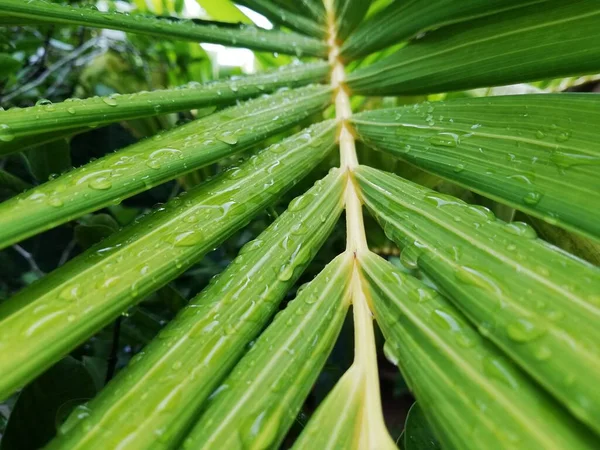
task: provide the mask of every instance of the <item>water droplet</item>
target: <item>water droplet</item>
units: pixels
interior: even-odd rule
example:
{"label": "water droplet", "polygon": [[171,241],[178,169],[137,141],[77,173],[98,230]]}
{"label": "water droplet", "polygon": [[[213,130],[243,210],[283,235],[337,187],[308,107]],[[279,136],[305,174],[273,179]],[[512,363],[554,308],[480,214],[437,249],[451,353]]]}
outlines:
{"label": "water droplet", "polygon": [[404,247],[400,255],[400,261],[402,265],[408,269],[413,270],[418,268],[418,260],[421,254],[422,254],[422,250],[418,246],[414,245],[409,245]]}
{"label": "water droplet", "polygon": [[287,265],[283,265],[279,271],[278,275],[278,279],[281,281],[287,281],[291,279],[294,273],[295,266],[292,264],[285,264]]}
{"label": "water droplet", "polygon": [[244,449],[264,449],[271,448],[279,433],[280,421],[279,412],[275,409],[276,405],[268,409],[260,412],[249,415],[242,423],[240,429],[240,437]]}
{"label": "water droplet", "polygon": [[60,198],[56,197],[50,197],[48,200],[48,204],[53,207],[59,207],[63,206],[64,203],[63,202]]}
{"label": "water droplet", "polygon": [[513,222],[505,224],[504,228],[508,233],[530,239],[533,239],[537,237],[535,230],[530,226],[525,223],[521,222]]}
{"label": "water droplet", "polygon": [[454,166],[453,169],[454,172],[457,173],[464,171],[465,167],[464,164],[458,164]]}
{"label": "water droplet", "polygon": [[429,142],[433,145],[447,147],[456,147],[460,142],[459,136],[457,134],[453,133],[446,132],[442,132],[430,137]]}
{"label": "water droplet", "polygon": [[74,285],[71,285],[67,286],[60,291],[59,296],[61,298],[67,300],[73,300],[77,299],[81,295],[81,291],[79,283]]}
{"label": "water droplet", "polygon": [[500,359],[487,356],[482,359],[483,372],[489,377],[501,382],[506,385],[515,389],[519,387],[518,383],[512,374],[513,370],[507,363]]}
{"label": "water droplet", "polygon": [[455,272],[455,277],[461,282],[487,290],[499,296],[503,295],[499,284],[497,282],[491,275],[479,269],[467,266],[460,266]]}
{"label": "water droplet", "polygon": [[234,145],[238,143],[238,138],[231,132],[227,131],[219,134],[215,136],[217,140],[218,140],[225,143],[230,145]]}
{"label": "water droplet", "polygon": [[9,142],[13,140],[14,140],[15,136],[12,130],[9,125],[5,124],[0,124],[0,141],[5,142]]}
{"label": "water droplet", "polygon": [[177,247],[182,247],[193,246],[202,243],[202,235],[197,231],[184,231],[186,232],[177,233],[170,236],[168,240],[172,244]]}
{"label": "water droplet", "polygon": [[399,359],[396,353],[396,349],[393,345],[386,341],[383,348],[384,355],[389,362],[396,366],[398,366],[399,362]]}
{"label": "water droplet", "polygon": [[579,165],[600,165],[600,157],[591,155],[580,154],[563,152],[561,151],[553,151],[550,156],[550,161],[560,168],[568,168],[572,166]]}
{"label": "water droplet", "polygon": [[506,326],[506,331],[509,337],[514,341],[523,343],[531,341],[540,337],[546,332],[545,328],[541,325],[535,323],[528,319],[520,318],[513,321]]}
{"label": "water droplet", "polygon": [[89,181],[88,186],[93,189],[98,190],[106,190],[111,188],[112,186],[112,182],[109,177],[104,176],[100,176]]}
{"label": "water droplet", "polygon": [[537,192],[531,191],[526,194],[523,198],[523,202],[529,205],[536,205],[541,199],[541,194]]}
{"label": "water droplet", "polygon": [[113,95],[110,96],[101,98],[103,102],[107,105],[112,107],[116,107],[118,104],[115,96]]}
{"label": "water droplet", "polygon": [[75,108],[71,107],[68,107],[67,110],[68,113],[75,116],[76,112]]}
{"label": "water droplet", "polygon": [[543,139],[545,137],[545,133],[541,130],[537,130],[535,134],[535,137],[538,139]]}
{"label": "water droplet", "polygon": [[306,194],[295,198],[289,203],[288,210],[293,212],[302,210],[309,205],[312,199],[311,195]]}
{"label": "water droplet", "polygon": [[558,142],[564,142],[570,139],[571,135],[572,134],[568,131],[563,131],[557,135],[556,140]]}

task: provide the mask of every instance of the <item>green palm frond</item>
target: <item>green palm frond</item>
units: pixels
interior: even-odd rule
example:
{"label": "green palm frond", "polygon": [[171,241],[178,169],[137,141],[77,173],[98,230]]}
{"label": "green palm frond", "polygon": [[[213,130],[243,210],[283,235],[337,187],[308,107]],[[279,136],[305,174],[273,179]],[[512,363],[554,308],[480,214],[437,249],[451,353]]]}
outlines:
{"label": "green palm frond", "polygon": [[[600,437],[600,248],[600,96],[592,93],[548,93],[553,78],[600,72],[600,6],[596,0],[463,1],[245,0],[238,2],[271,20],[272,31],[252,25],[209,21],[113,12],[38,0],[0,0],[0,23],[9,32],[17,27],[74,27],[118,30],[156,40],[213,43],[284,55],[256,54],[261,66],[282,68],[203,83],[165,82],[162,89],[75,98],[0,111],[0,219],[0,248],[23,255],[39,279],[0,303],[0,401],[11,397],[67,355],[71,364],[86,363],[81,352],[112,322],[117,333],[127,310],[145,317],[149,338],[137,332],[140,350],[113,378],[114,360],[93,399],[54,419],[57,427],[42,438],[47,449],[358,449],[429,448],[594,449]],[[398,367],[416,401],[405,440],[386,425],[381,393],[378,350]],[[90,130],[119,125],[144,126],[143,139],[70,170],[69,144]],[[72,230],[82,254],[62,258],[46,275],[20,243],[50,230]],[[347,322],[354,328],[354,354],[319,405],[305,405]],[[211,251],[235,239],[245,244],[203,289],[193,283],[189,303],[168,284],[186,276],[194,278]],[[168,202],[130,220],[115,220],[120,207],[168,182],[176,187]],[[174,317],[163,327],[144,306],[152,294],[170,297]],[[528,82],[533,84],[503,88],[528,94],[498,95],[473,89]],[[16,166],[22,151],[33,183]],[[182,12],[183,2],[163,2],[161,9]],[[242,14],[228,1],[229,21],[238,21]],[[266,211],[274,218],[270,226],[254,220]],[[314,411],[298,432],[299,413]],[[345,249],[335,240],[345,225]],[[189,120],[175,127],[174,112]],[[386,342],[380,349],[375,320]],[[576,91],[580,83],[561,80]],[[422,442],[412,434],[432,434]],[[59,145],[64,159],[51,153]]]}

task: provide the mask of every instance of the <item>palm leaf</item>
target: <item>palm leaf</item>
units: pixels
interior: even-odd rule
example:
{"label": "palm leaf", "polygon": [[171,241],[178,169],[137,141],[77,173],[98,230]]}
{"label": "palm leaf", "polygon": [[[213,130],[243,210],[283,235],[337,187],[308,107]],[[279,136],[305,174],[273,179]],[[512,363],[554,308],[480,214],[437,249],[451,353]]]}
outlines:
{"label": "palm leaf", "polygon": [[208,407],[185,441],[184,448],[275,448],[281,443],[331,350],[339,332],[349,305],[349,290],[352,260],[347,254],[342,254],[335,259],[279,314],[215,392]]}
{"label": "palm leaf", "polygon": [[[576,421],[544,391],[510,361],[490,342],[481,338],[475,329],[453,305],[423,283],[407,275],[372,253],[360,254],[362,273],[369,291],[374,312],[386,339],[386,355],[401,368],[403,375],[427,416],[444,448],[466,449],[495,448],[590,448],[595,439],[587,429]],[[468,391],[453,389],[457,385],[468,386]]]}
{"label": "palm leaf", "polygon": [[379,110],[357,114],[352,120],[359,137],[373,147],[388,152],[432,173],[444,177],[475,191],[563,227],[600,239],[600,209],[586,208],[588,204],[600,204],[600,178],[596,172],[600,162],[600,145],[595,136],[595,130],[600,128],[600,96],[575,94],[555,94],[551,95],[531,95],[452,100],[447,102],[424,103],[418,106]]}
{"label": "palm leaf", "polygon": [[[327,63],[314,63],[312,64],[295,64],[271,72],[204,84],[194,83],[178,88],[139,93],[82,99],[70,99],[60,103],[0,111],[0,142],[11,142],[25,137],[57,132],[61,130],[75,130],[87,127],[96,127],[124,120],[129,120],[216,105],[222,105],[272,92],[283,87],[292,87],[324,81],[329,71]],[[0,155],[22,150],[24,145],[0,146]],[[39,143],[39,136],[31,142]]]}
{"label": "palm leaf", "polygon": [[[39,232],[126,198],[193,170],[245,149],[269,136],[296,124],[310,114],[320,111],[326,106],[331,94],[327,87],[315,86],[282,92],[269,97],[259,98],[187,124],[104,157],[26,192],[5,202],[0,205],[0,247],[4,247]],[[311,135],[306,134],[305,143],[312,142]],[[333,129],[331,123],[323,128]]]}
{"label": "palm leaf", "polygon": [[[239,167],[229,171],[182,197],[173,200],[150,216],[108,238],[35,284],[0,305],[0,344],[3,354],[0,364],[0,370],[4,375],[0,381],[0,399],[3,399],[118,316],[130,306],[183,272],[236,230],[247,224],[250,218],[265,208],[319,163],[332,148],[334,141],[333,124],[326,122],[263,151]],[[17,347],[10,344],[17,341],[21,344]]]}
{"label": "palm leaf", "polygon": [[355,173],[366,204],[383,226],[388,237],[403,247],[401,259],[407,267],[422,269],[478,327],[479,331],[494,342],[545,387],[576,416],[598,431],[600,414],[599,392],[593,388],[599,381],[600,367],[600,333],[596,324],[600,314],[600,269],[563,253],[535,238],[534,230],[520,222],[507,224],[497,219],[484,207],[471,206],[455,198],[413,184],[390,174],[361,166]]}
{"label": "palm leaf", "polygon": [[354,93],[372,95],[398,95],[431,93],[523,82],[546,78],[600,72],[600,48],[597,44],[600,34],[600,9],[596,0],[577,0],[566,2],[553,0],[545,3],[543,7],[535,4],[524,8],[513,9],[465,23],[447,26],[428,33],[422,38],[414,41],[387,58],[350,74],[348,78],[348,86]]}
{"label": "palm leaf", "polygon": [[467,22],[476,18],[495,14],[509,9],[522,7],[533,4],[543,4],[548,0],[532,0],[528,1],[518,0],[464,0],[460,1],[448,0],[433,0],[425,3],[417,0],[411,0],[402,2],[394,1],[388,6],[365,21],[352,33],[342,46],[341,53],[345,59],[354,59],[365,56],[416,36],[420,33],[456,23]]}
{"label": "palm leaf", "polygon": [[[135,435],[127,438],[129,445],[137,448],[151,446],[155,439],[154,430],[167,430],[159,438],[162,443],[175,445],[195,420],[203,403],[245,351],[247,344],[258,335],[288,290],[298,278],[332,229],[342,210],[342,195],[345,179],[341,171],[334,171],[305,194],[292,202],[289,209],[255,240],[247,243],[233,263],[183,310],[135,359],[123,372],[88,405],[75,411],[70,421],[63,428],[62,435],[47,448],[104,448],[112,442],[117,446],[130,432],[122,427],[123,420],[136,424]],[[170,404],[171,414],[163,414],[165,402]],[[82,409],[91,413],[81,416]]]}
{"label": "palm leaf", "polygon": [[118,13],[105,13],[95,10],[50,3],[40,0],[0,0],[0,13],[16,18],[26,19],[26,23],[42,23],[76,25],[111,29],[160,37],[221,44],[237,47],[248,47],[259,50],[279,52],[288,54],[322,56],[328,52],[324,42],[297,34],[263,30],[257,27],[248,25],[232,26],[218,26],[213,23],[201,24],[185,21],[166,20],[147,16],[134,16]]}

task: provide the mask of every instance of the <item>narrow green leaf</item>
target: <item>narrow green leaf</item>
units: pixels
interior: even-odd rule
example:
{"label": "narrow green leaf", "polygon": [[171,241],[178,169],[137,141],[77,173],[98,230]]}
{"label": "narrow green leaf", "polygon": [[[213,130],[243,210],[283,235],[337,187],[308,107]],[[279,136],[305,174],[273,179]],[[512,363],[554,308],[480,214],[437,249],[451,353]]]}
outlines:
{"label": "narrow green leaf", "polygon": [[347,38],[363,19],[367,12],[371,4],[371,0],[327,0],[332,2],[335,15],[336,29],[336,38],[341,41],[343,41]]}
{"label": "narrow green leaf", "polygon": [[[386,339],[385,355],[398,366],[444,448],[453,449],[528,449],[539,448],[590,449],[597,440],[585,426],[577,421],[538,385],[499,351],[496,346],[480,336],[463,315],[434,290],[415,278],[409,276],[371,252],[359,255],[360,265],[377,321]],[[406,449],[425,447],[412,447],[409,441],[413,432],[407,428],[404,434]]]}
{"label": "narrow green leaf", "polygon": [[128,197],[245,149],[269,136],[292,126],[312,113],[318,112],[328,105],[331,96],[329,87],[311,86],[304,88],[281,92],[272,96],[252,100],[137,143],[123,150],[106,156],[0,204],[0,248],[111,204],[115,204]]}
{"label": "narrow green leaf", "polygon": [[377,170],[362,166],[355,172],[365,203],[382,225],[388,237],[403,247],[400,261],[408,267],[421,269],[478,326],[481,333],[493,341],[544,386],[576,416],[600,432],[600,391],[594,387],[600,382],[600,330],[597,325],[600,315],[600,270],[537,239],[533,229],[521,222],[506,223],[499,220],[485,207],[469,205],[454,197],[438,193]]}
{"label": "narrow green leaf", "polygon": [[[0,141],[9,142],[25,137],[55,132],[62,130],[101,126],[120,121],[146,117],[216,105],[222,105],[272,92],[284,87],[294,87],[325,80],[329,72],[329,64],[323,63],[295,64],[270,72],[204,84],[192,83],[179,88],[84,99],[70,99],[61,103],[44,105],[0,111]],[[0,146],[0,156],[9,152]],[[12,146],[6,148],[15,151],[24,149]]]}
{"label": "narrow green leaf", "polygon": [[348,254],[342,254],[333,261],[279,314],[214,393],[206,410],[185,441],[183,449],[224,448],[278,448],[295,418],[334,345],[349,306],[349,289],[353,260]]}
{"label": "narrow green leaf", "polygon": [[51,176],[55,176],[67,170],[71,167],[71,162],[70,143],[65,139],[59,139],[27,150],[24,152],[31,174],[39,181],[43,182],[48,180]]}
{"label": "narrow green leaf", "polygon": [[356,114],[352,120],[360,139],[369,145],[392,154],[430,172],[448,179],[484,195],[569,229],[600,239],[600,209],[589,205],[600,205],[600,143],[595,132],[600,128],[600,96],[589,94],[545,94],[450,100]]}
{"label": "narrow green leaf", "polygon": [[0,187],[8,189],[16,193],[20,193],[32,187],[31,185],[20,178],[4,170],[0,169]]}
{"label": "narrow green leaf", "polygon": [[6,429],[2,435],[0,450],[28,450],[41,448],[56,434],[56,429],[73,409],[95,395],[96,389],[93,379],[81,362],[69,356],[57,363],[21,391],[11,413]]}
{"label": "narrow green leaf", "polygon": [[[60,436],[48,448],[88,449],[114,447],[125,440],[133,448],[174,448],[197,417],[200,409],[206,399],[246,350],[246,345],[259,334],[268,320],[277,310],[279,303],[328,236],[340,215],[343,205],[343,193],[346,177],[336,169],[303,196],[293,200],[288,211],[283,214],[255,240],[246,245],[232,264],[183,310],[110,384],[91,402],[83,408],[87,413],[82,416],[79,411],[73,415]],[[123,428],[123,421],[135,424],[135,431]],[[161,430],[160,435],[155,436],[155,430]],[[169,414],[163,414],[168,407]]]}
{"label": "narrow green leaf", "polygon": [[547,0],[460,0],[434,0],[426,2],[416,0],[408,1],[394,1],[386,8],[376,13],[363,23],[348,37],[341,49],[341,53],[344,58],[351,60],[365,56],[411,38],[422,32],[455,23],[466,22],[475,18],[494,14],[509,9],[543,3]]}
{"label": "narrow green leaf", "polygon": [[[34,148],[38,146],[77,134],[81,133],[89,130],[88,126],[83,128],[64,129],[57,131],[46,132],[41,134],[34,134],[19,138],[13,139],[11,130],[0,131],[0,134],[5,133],[4,137],[0,138],[0,157],[13,153],[26,151],[27,149]],[[31,128],[35,128],[35,122],[32,126],[32,122],[28,122],[26,126],[29,132],[36,132]],[[0,117],[5,117],[4,112],[11,113],[17,110],[12,109],[7,111],[0,111]]]}
{"label": "narrow green leaf", "polygon": [[270,0],[239,0],[239,3],[252,9],[262,14],[275,23],[284,25],[301,33],[321,39],[326,36],[326,30],[324,24],[316,22],[279,5]]}
{"label": "narrow green leaf", "polygon": [[599,72],[600,68],[600,9],[597,0],[551,0],[541,6],[536,4],[437,29],[414,41],[381,61],[352,73],[348,77],[348,86],[354,93],[373,95],[425,94],[531,81],[548,78]]}
{"label": "narrow green leaf", "polygon": [[261,211],[315,167],[335,145],[335,122],[329,121],[314,126],[258,153],[238,168],[234,168],[158,209],[151,215],[113,235],[7,301],[0,303],[0,374],[0,400],[4,398],[111,321],[129,307],[180,274],[238,229],[246,225],[252,216]]}
{"label": "narrow green leaf", "polygon": [[320,405],[292,447],[295,450],[311,450],[315,449],[324,450],[351,449],[356,448],[357,436],[360,430],[359,424],[363,410],[364,378],[355,368],[350,368],[337,383],[334,388]]}
{"label": "narrow green leaf", "polygon": [[438,450],[442,448],[433,433],[429,424],[419,404],[415,402],[411,407],[409,411],[405,422],[405,426],[402,437],[404,446],[404,450]]}
{"label": "narrow green leaf", "polygon": [[129,15],[116,12],[102,12],[87,8],[50,3],[40,0],[0,0],[0,13],[38,23],[76,25],[111,29],[160,37],[221,44],[237,47],[246,47],[258,50],[278,52],[286,54],[321,56],[327,55],[327,47],[325,42],[298,34],[264,30],[251,25],[232,26],[209,24],[200,24],[189,21],[175,21],[140,15]]}

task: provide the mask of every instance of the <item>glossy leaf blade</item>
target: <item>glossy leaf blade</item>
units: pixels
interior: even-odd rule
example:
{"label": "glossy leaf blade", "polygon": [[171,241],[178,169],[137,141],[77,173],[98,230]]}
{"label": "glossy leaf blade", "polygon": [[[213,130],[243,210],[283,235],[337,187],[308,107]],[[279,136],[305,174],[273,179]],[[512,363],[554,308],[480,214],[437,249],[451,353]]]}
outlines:
{"label": "glossy leaf blade", "polygon": [[336,33],[336,38],[341,41],[346,39],[363,19],[371,4],[371,0],[330,0],[333,4],[333,10],[335,15]]}
{"label": "glossy leaf blade", "polygon": [[[25,137],[83,127],[96,127],[116,122],[199,108],[205,106],[222,105],[272,92],[283,87],[294,87],[324,81],[329,73],[329,65],[324,63],[319,63],[290,65],[271,72],[204,84],[192,83],[179,88],[84,99],[72,99],[59,103],[0,111],[0,141],[9,142]],[[10,151],[21,151],[24,147],[17,147],[10,145]],[[0,146],[0,156],[9,152]]]}
{"label": "glossy leaf blade", "polygon": [[0,305],[0,372],[4,374],[0,381],[0,400],[4,398],[89,337],[128,308],[184,271],[235,231],[247,224],[251,217],[266,207],[318,164],[335,145],[335,122],[323,122],[255,155],[239,168],[234,168],[186,195],[173,200],[150,216],[102,241],[97,245]]}
{"label": "glossy leaf blade", "polygon": [[337,383],[313,415],[299,437],[295,442],[292,449],[297,450],[311,450],[317,448],[321,450],[352,449],[356,448],[357,436],[360,431],[360,421],[363,410],[364,378],[355,368],[350,368]]}
{"label": "glossy leaf blade", "polygon": [[478,326],[481,333],[495,343],[566,406],[577,417],[599,432],[600,420],[600,391],[594,388],[600,381],[600,331],[597,326],[600,315],[600,270],[535,238],[535,231],[525,224],[517,222],[507,224],[497,219],[485,207],[469,205],[456,198],[424,188],[387,173],[361,166],[356,173],[365,203],[382,225],[388,236],[402,247],[401,259],[408,267],[421,269]]}
{"label": "glossy leaf blade", "polygon": [[[346,59],[354,59],[365,56],[411,38],[422,32],[451,24],[468,21],[478,17],[490,15],[513,8],[526,6],[530,4],[542,4],[547,0],[532,0],[528,1],[518,0],[435,0],[424,2],[416,0],[393,1],[389,6],[375,14],[359,26],[344,43],[341,50],[342,56]],[[462,27],[468,27],[468,23],[464,23]]]}
{"label": "glossy leaf blade", "polygon": [[[78,420],[81,411],[76,411],[60,436],[47,449],[100,449],[115,448],[127,438],[128,445],[137,448],[174,448],[194,421],[206,399],[246,350],[246,345],[258,335],[268,320],[276,311],[280,302],[330,233],[342,212],[345,177],[337,168],[303,196],[293,200],[288,211],[281,216],[255,240],[247,244],[228,268],[220,275],[173,320],[159,334],[95,399],[85,406],[85,420]],[[134,432],[123,427],[123,422],[135,424]],[[154,433],[156,429],[164,431],[157,444]],[[168,407],[169,414],[162,413]]]}
{"label": "glossy leaf blade", "polygon": [[434,429],[444,448],[464,449],[547,448],[588,449],[595,440],[591,433],[574,419],[541,388],[504,356],[493,344],[482,338],[464,316],[434,290],[372,253],[359,255],[361,270],[368,288],[375,315],[386,339],[386,354],[398,366]]}
{"label": "glossy leaf blade", "polygon": [[298,55],[326,56],[327,48],[324,42],[298,34],[269,31],[253,26],[244,25],[240,26],[223,25],[219,26],[212,24],[202,25],[186,21],[174,21],[139,15],[131,15],[110,12],[106,13],[95,10],[50,3],[39,0],[0,0],[0,13],[38,23],[76,25],[111,29],[160,37],[218,44]]}
{"label": "glossy leaf blade", "polygon": [[383,60],[350,74],[348,78],[348,86],[356,94],[376,95],[425,94],[532,81],[548,78],[600,72],[600,48],[597,44],[600,34],[600,7],[596,0],[574,0],[568,2],[553,0],[545,3],[511,10],[468,22],[440,28],[411,43]]}
{"label": "glossy leaf blade", "polygon": [[348,254],[342,254],[333,261],[279,314],[214,393],[206,410],[182,446],[186,449],[223,448],[277,448],[287,433],[327,358],[340,330],[349,305],[349,285],[353,263]]}
{"label": "glossy leaf blade", "polygon": [[326,30],[323,25],[290,10],[270,0],[240,0],[239,3],[248,7],[262,14],[272,21],[289,27],[301,33],[323,39],[326,35]]}
{"label": "glossy leaf blade", "polygon": [[0,204],[0,248],[25,238],[121,200],[245,149],[269,136],[292,126],[312,113],[318,112],[327,106],[331,96],[329,88],[318,86],[309,87],[286,91],[267,97],[252,100],[145,140],[97,160]]}
{"label": "glossy leaf blade", "polygon": [[556,224],[600,239],[600,209],[589,205],[600,205],[600,145],[595,132],[600,128],[600,96],[584,94],[545,94],[539,95],[505,96],[471,99],[460,99],[361,113],[354,116],[352,120],[359,138],[369,145],[398,157],[434,174],[451,180],[472,190]]}

